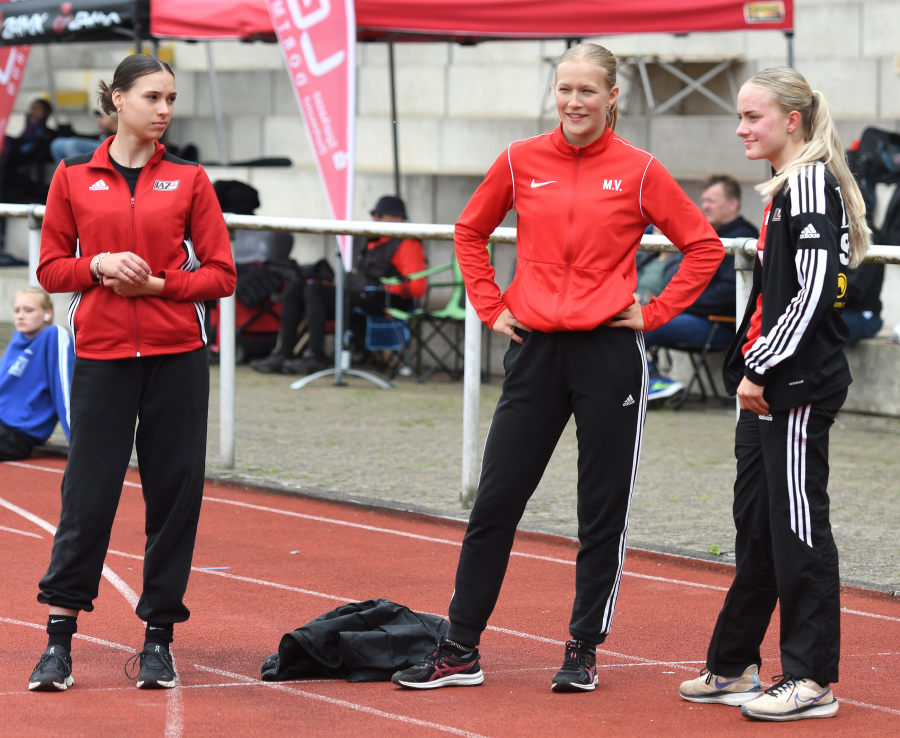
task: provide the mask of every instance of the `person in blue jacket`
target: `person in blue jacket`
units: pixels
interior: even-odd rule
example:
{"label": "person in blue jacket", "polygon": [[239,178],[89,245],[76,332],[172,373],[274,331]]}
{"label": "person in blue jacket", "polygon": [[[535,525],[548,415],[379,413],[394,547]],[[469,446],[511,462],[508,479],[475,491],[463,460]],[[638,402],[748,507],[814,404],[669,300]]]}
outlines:
{"label": "person in blue jacket", "polygon": [[42,444],[49,438],[58,421],[69,438],[69,396],[74,360],[74,346],[69,334],[63,327],[52,325],[53,311],[50,295],[38,287],[28,287],[17,293],[14,299],[14,317],[16,330],[0,362],[0,461],[14,461],[29,457],[35,445]]}

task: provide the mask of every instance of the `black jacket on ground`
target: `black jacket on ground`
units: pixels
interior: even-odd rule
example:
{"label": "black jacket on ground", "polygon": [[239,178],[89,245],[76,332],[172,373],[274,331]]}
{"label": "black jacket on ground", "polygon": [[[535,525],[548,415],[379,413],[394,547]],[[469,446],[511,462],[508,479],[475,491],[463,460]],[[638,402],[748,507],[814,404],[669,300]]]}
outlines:
{"label": "black jacket on ground", "polygon": [[[736,276],[733,256],[726,255],[706,288],[693,304],[683,312],[705,318],[710,315],[735,316],[735,300]],[[715,230],[719,238],[758,238],[759,232],[755,226],[740,215],[736,219]],[[683,254],[670,254],[664,273],[664,285],[668,284],[677,272],[683,258]]]}
{"label": "black jacket on ground", "polygon": [[[849,230],[837,181],[820,161],[807,166],[790,178],[787,186],[774,197],[767,213],[764,248],[755,264],[753,287],[742,324],[727,352],[723,374],[728,391],[734,395],[743,376],[765,387],[764,397],[772,411],[798,407],[834,395],[852,382],[843,347],[850,333],[839,312],[844,306],[847,265],[849,261]],[[744,356],[742,351],[760,294],[762,298],[761,334]]]}
{"label": "black jacket on ground", "polygon": [[396,671],[409,668],[433,652],[448,630],[449,623],[436,615],[418,613],[384,598],[343,605],[313,620],[282,638],[277,653],[269,656],[263,664],[261,678],[265,681],[280,681],[312,677],[346,679],[351,682],[388,681]]}

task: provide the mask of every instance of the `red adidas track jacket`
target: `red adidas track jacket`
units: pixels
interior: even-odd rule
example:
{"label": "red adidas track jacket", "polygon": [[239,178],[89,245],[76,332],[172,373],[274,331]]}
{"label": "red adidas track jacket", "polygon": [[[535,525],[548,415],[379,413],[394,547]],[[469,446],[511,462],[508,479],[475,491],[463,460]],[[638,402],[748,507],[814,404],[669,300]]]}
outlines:
{"label": "red adidas track jacket", "polygon": [[[227,228],[212,185],[202,166],[173,157],[160,144],[140,175],[133,198],[126,180],[113,167],[108,156],[111,137],[92,154],[69,158],[60,163],[51,184],[42,230],[41,255],[37,273],[40,284],[49,292],[74,292],[68,315],[78,357],[103,360],[188,352],[206,344],[203,302],[233,294],[236,276]],[[146,260],[153,275],[166,279],[161,296],[123,297],[93,281],[89,262],[98,253],[130,251]]]}
{"label": "red adidas track jacket", "polygon": [[[724,256],[723,246],[712,227],[667,171],[652,155],[633,146],[609,130],[589,146],[577,147],[566,143],[560,127],[550,132],[511,144],[496,160],[464,210],[455,228],[456,253],[470,299],[483,322],[492,328],[501,312],[508,308],[519,322],[538,331],[590,330],[606,322],[633,303],[637,279],[634,256],[648,223],[656,226],[686,255],[680,268],[662,294],[642,309],[646,332],[660,327],[693,303],[707,285]],[[501,296],[486,248],[489,236],[512,208],[517,212],[517,262],[515,279]]]}

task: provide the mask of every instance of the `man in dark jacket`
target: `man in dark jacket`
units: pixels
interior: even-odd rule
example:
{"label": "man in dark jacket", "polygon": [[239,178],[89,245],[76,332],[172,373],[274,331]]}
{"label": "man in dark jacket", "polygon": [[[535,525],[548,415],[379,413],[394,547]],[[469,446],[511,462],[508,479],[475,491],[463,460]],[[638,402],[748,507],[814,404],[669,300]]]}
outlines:
{"label": "man in dark jacket", "polygon": [[[674,347],[678,344],[704,345],[714,324],[708,316],[735,316],[735,300],[736,276],[733,257],[726,255],[709,284],[694,304],[661,328],[644,334],[646,347]],[[701,195],[701,209],[720,238],[757,238],[759,233],[757,228],[740,216],[741,192],[739,182],[726,175],[716,175],[707,180]],[[685,388],[681,383],[661,376],[650,364],[651,378],[648,399],[658,400],[673,396]],[[712,348],[726,348],[734,336],[733,324],[721,324],[712,341]],[[667,284],[678,270],[683,255],[677,254],[667,262],[663,282]]]}

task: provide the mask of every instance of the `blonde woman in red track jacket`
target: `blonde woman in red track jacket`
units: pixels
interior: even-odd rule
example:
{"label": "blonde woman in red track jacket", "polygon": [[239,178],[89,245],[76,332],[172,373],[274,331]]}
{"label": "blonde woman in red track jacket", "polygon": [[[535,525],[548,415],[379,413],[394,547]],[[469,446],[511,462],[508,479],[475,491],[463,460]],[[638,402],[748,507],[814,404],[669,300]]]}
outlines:
{"label": "blonde woman in red track jacket", "polygon": [[[511,144],[497,159],[456,224],[455,247],[469,297],[484,323],[512,339],[504,361],[506,378],[485,447],[482,474],[461,553],[451,605],[449,638],[429,658],[393,677],[395,684],[415,688],[481,684],[483,679],[477,647],[496,602],[505,573],[517,525],[572,413],[577,421],[579,550],[576,569],[576,592],[563,665],[552,681],[554,691],[592,691],[597,683],[595,648],[609,635],[623,569],[629,508],[638,466],[648,386],[642,331],[658,328],[693,303],[707,285],[724,256],[722,244],[698,208],[654,157],[616,136],[616,58],[603,47],[584,42],[567,50],[559,60],[553,88],[562,125],[551,132]],[[686,256],[677,274],[660,296],[642,308],[633,297],[637,279],[634,256],[648,223],[659,227]],[[490,235],[511,208],[517,211],[517,273],[511,286],[500,294],[486,248]]]}
{"label": "blonde woman in red track jacket", "polygon": [[118,132],[92,153],[63,160],[52,179],[44,221],[38,279],[47,292],[73,292],[68,318],[76,340],[70,407],[70,449],[62,487],[62,509],[47,572],[41,580],[38,601],[49,606],[48,645],[29,680],[29,690],[63,691],[73,684],[71,646],[80,611],[93,611],[116,510],[132,450],[136,446],[146,510],[143,588],[135,613],[147,623],[136,686],[143,689],[175,687],[176,677],[169,649],[175,625],[191,615],[183,600],[189,577],[204,483],[209,386],[203,302],[232,294],[236,277],[226,225],[210,181],[200,165],[171,156],[159,142],[171,119],[177,94],[172,69],[150,55],[128,56],[116,69],[111,85],[101,84],[100,103],[105,113],[118,115]]}

